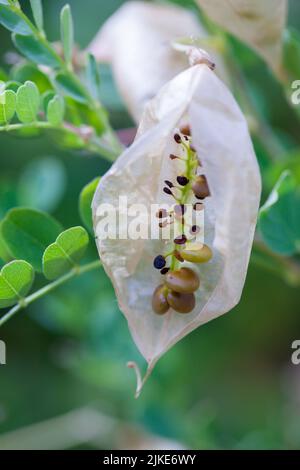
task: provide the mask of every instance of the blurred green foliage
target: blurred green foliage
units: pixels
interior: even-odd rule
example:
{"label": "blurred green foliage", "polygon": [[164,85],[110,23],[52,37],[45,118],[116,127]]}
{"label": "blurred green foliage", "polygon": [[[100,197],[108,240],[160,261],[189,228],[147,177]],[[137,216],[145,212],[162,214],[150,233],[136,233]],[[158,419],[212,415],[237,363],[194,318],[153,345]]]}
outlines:
{"label": "blurred green foliage", "polygon": [[[71,281],[49,296],[38,301],[1,328],[0,337],[7,344],[7,366],[0,366],[0,446],[2,433],[15,430],[85,406],[91,406],[130,425],[138,425],[147,432],[170,438],[189,448],[230,448],[241,449],[300,448],[300,417],[299,398],[300,368],[291,364],[291,343],[300,336],[300,288],[290,286],[268,268],[262,254],[254,252],[241,302],[232,312],[196,330],[172,349],[159,363],[138,401],[133,398],[135,379],[133,373],[124,366],[129,359],[143,364],[129,334],[126,322],[119,311],[112,287],[104,272],[100,270]],[[109,168],[109,163],[82,153],[58,150],[44,135],[28,139],[1,135],[0,219],[11,209],[22,205],[48,211],[67,228],[81,224],[77,201],[82,188]],[[232,53],[241,65],[247,81],[247,91],[287,155],[275,162],[270,162],[268,153],[262,142],[254,139],[255,148],[263,174],[265,200],[283,170],[292,168],[295,175],[300,175],[300,145],[299,122],[287,102],[286,95],[259,58],[236,40],[231,39]],[[86,45],[106,18],[115,11],[122,1],[99,2],[72,0],[72,6],[77,42],[82,46]],[[131,121],[117,94],[109,68],[101,67],[102,99],[109,109],[115,128],[130,127]],[[63,0],[44,2],[47,31],[52,40],[59,35],[57,19]],[[0,34],[1,77],[5,78],[8,60],[13,58],[13,48],[9,33],[1,27]],[[290,1],[290,24],[300,29],[300,6],[297,0]],[[96,444],[83,438],[82,443],[74,442],[75,447],[88,448],[106,446],[105,440]],[[20,66],[15,69],[14,79],[22,82],[28,79],[28,70]],[[95,244],[89,244],[87,259],[96,254]],[[40,92],[44,91],[46,77],[42,75],[38,81]],[[111,448],[117,443],[117,436],[111,436]],[[0,240],[0,254],[6,251]],[[269,267],[276,271],[276,259]],[[40,287],[41,280],[37,278],[35,288]],[[29,2],[23,1],[25,10]]]}

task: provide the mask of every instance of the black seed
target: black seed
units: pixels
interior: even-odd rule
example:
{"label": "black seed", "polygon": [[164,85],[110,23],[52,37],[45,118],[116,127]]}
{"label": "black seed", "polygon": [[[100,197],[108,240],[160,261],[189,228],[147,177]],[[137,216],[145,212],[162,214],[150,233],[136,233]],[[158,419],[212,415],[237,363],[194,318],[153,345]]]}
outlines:
{"label": "black seed", "polygon": [[169,267],[164,267],[166,268],[161,269],[160,273],[163,275],[167,274],[170,269]]}
{"label": "black seed", "polygon": [[188,178],[184,176],[178,176],[177,179],[178,184],[180,184],[182,186],[186,186],[189,182]]}
{"label": "black seed", "polygon": [[171,160],[178,159],[179,157],[173,154],[170,154],[169,157]]}
{"label": "black seed", "polygon": [[169,188],[165,187],[164,189],[163,187],[163,190],[166,194],[174,196],[173,195],[173,194],[171,190]]}
{"label": "black seed", "polygon": [[180,144],[182,141],[180,135],[176,133],[174,136],[174,139],[176,143]]}
{"label": "black seed", "polygon": [[200,227],[196,226],[198,225],[193,225],[190,230],[191,233],[194,234],[199,233],[200,231]]}
{"label": "black seed", "polygon": [[162,255],[158,255],[154,260],[153,264],[156,269],[160,269],[164,268],[166,264],[166,260],[165,259]]}
{"label": "black seed", "polygon": [[172,188],[174,186],[172,182],[168,180],[165,180],[164,183],[170,188]]}
{"label": "black seed", "polygon": [[180,236],[179,236],[174,239],[174,243],[180,245],[182,245],[186,243],[187,239],[185,235],[184,234]]}

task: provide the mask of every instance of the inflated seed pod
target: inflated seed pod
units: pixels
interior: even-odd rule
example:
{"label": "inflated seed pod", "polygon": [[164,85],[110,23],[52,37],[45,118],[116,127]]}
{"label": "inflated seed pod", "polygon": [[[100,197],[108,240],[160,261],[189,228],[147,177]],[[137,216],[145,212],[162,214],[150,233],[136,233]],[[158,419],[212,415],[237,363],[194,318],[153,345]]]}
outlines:
{"label": "inflated seed pod", "polygon": [[167,296],[167,300],[169,305],[177,312],[180,313],[185,314],[189,313],[194,309],[196,301],[195,300],[195,295],[192,293],[180,293],[172,291],[170,291]]}
{"label": "inflated seed pod", "polygon": [[194,244],[189,244],[185,249],[180,252],[181,257],[186,261],[194,263],[204,263],[209,262],[213,255],[212,251],[207,245],[199,243],[192,243]]}
{"label": "inflated seed pod", "polygon": [[166,285],[172,290],[176,292],[183,293],[193,293],[199,288],[200,282],[198,275],[191,269],[185,267],[175,271],[169,271],[166,275]]}
{"label": "inflated seed pod", "polygon": [[202,175],[196,178],[192,185],[192,189],[194,193],[197,198],[203,199],[209,196],[210,196],[210,192],[206,177]]}
{"label": "inflated seed pod", "polygon": [[152,308],[155,313],[159,315],[163,315],[164,314],[169,310],[169,305],[167,299],[168,290],[165,285],[161,284],[155,290],[152,297]]}

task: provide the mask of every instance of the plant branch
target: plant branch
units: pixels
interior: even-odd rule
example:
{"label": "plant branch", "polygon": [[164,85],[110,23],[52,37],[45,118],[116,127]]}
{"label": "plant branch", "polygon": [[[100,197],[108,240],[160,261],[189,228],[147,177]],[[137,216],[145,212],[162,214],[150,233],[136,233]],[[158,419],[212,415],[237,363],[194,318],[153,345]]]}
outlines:
{"label": "plant branch", "polygon": [[[44,33],[39,30],[30,20],[22,10],[17,1],[16,4],[11,3],[10,6],[11,10],[21,18],[28,26],[31,30],[33,35],[51,54],[56,60],[59,65],[58,70],[70,77],[75,84],[81,91],[87,102],[89,107],[97,114],[104,125],[106,130],[106,135],[108,142],[110,148],[104,147],[106,155],[102,154],[101,155],[106,156],[108,151],[110,153],[109,160],[112,161],[123,151],[123,147],[116,133],[110,124],[109,120],[103,112],[103,107],[101,102],[93,97],[88,88],[84,83],[56,51],[55,47],[48,41]],[[57,88],[54,79],[53,85]],[[54,73],[58,72],[54,69]],[[96,146],[97,149],[100,146]],[[112,154],[115,156],[112,158]]]}
{"label": "plant branch", "polygon": [[252,131],[264,145],[272,161],[277,161],[281,159],[282,155],[284,155],[286,151],[284,147],[274,133],[267,121],[257,109],[250,96],[246,80],[242,71],[236,62],[232,57],[229,50],[229,53],[225,54],[226,63],[229,68],[236,83],[236,92],[244,111],[253,121],[253,127]]}
{"label": "plant branch", "polygon": [[22,310],[32,303],[51,292],[60,286],[64,284],[73,278],[81,275],[93,270],[98,269],[101,265],[100,260],[96,260],[85,265],[78,266],[73,269],[68,273],[54,281],[48,284],[25,298],[20,300],[18,304],[11,308],[5,315],[0,318],[0,327],[13,317],[15,315]]}
{"label": "plant branch", "polygon": [[279,254],[274,252],[267,247],[260,239],[256,238],[254,242],[254,249],[260,254],[268,256],[268,260],[264,261],[254,257],[254,261],[258,264],[278,275],[284,278],[287,282],[293,286],[300,286],[300,266],[298,262],[293,259]]}
{"label": "plant branch", "polygon": [[107,160],[111,162],[115,161],[121,152],[121,148],[116,148],[109,145],[109,143],[105,143],[100,137],[93,136],[89,137],[87,130],[90,130],[93,134],[93,129],[86,126],[80,127],[76,127],[68,123],[64,123],[60,126],[54,126],[50,123],[45,121],[38,121],[28,124],[19,123],[13,124],[8,124],[4,126],[0,126],[0,132],[12,132],[27,129],[53,130],[67,133],[73,136],[81,138],[85,149],[89,151],[107,159]]}

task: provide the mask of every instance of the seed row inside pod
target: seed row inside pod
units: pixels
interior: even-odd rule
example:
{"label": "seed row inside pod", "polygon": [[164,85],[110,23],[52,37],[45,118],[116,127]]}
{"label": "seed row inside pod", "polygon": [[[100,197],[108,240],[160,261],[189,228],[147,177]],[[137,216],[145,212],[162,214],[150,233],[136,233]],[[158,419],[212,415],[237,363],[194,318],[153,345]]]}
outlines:
{"label": "seed row inside pod", "polygon": [[205,175],[201,174],[201,165],[196,151],[192,144],[191,132],[189,125],[183,125],[174,135],[174,139],[179,148],[178,155],[171,153],[170,158],[174,164],[178,161],[178,174],[175,181],[165,180],[164,193],[173,198],[175,203],[172,210],[159,209],[156,215],[159,220],[159,226],[161,230],[169,224],[175,224],[179,234],[173,239],[172,248],[168,252],[156,255],[153,264],[155,269],[159,269],[164,281],[155,289],[152,299],[152,307],[154,312],[159,315],[163,315],[171,308],[177,312],[184,314],[189,313],[194,309],[196,301],[194,293],[200,288],[200,280],[198,275],[191,267],[181,266],[183,262],[198,263],[207,263],[212,257],[212,251],[207,245],[198,242],[194,239],[202,228],[196,225],[189,225],[185,220],[186,205],[193,199],[193,211],[203,210],[203,202],[205,198],[210,196],[209,186]]}

